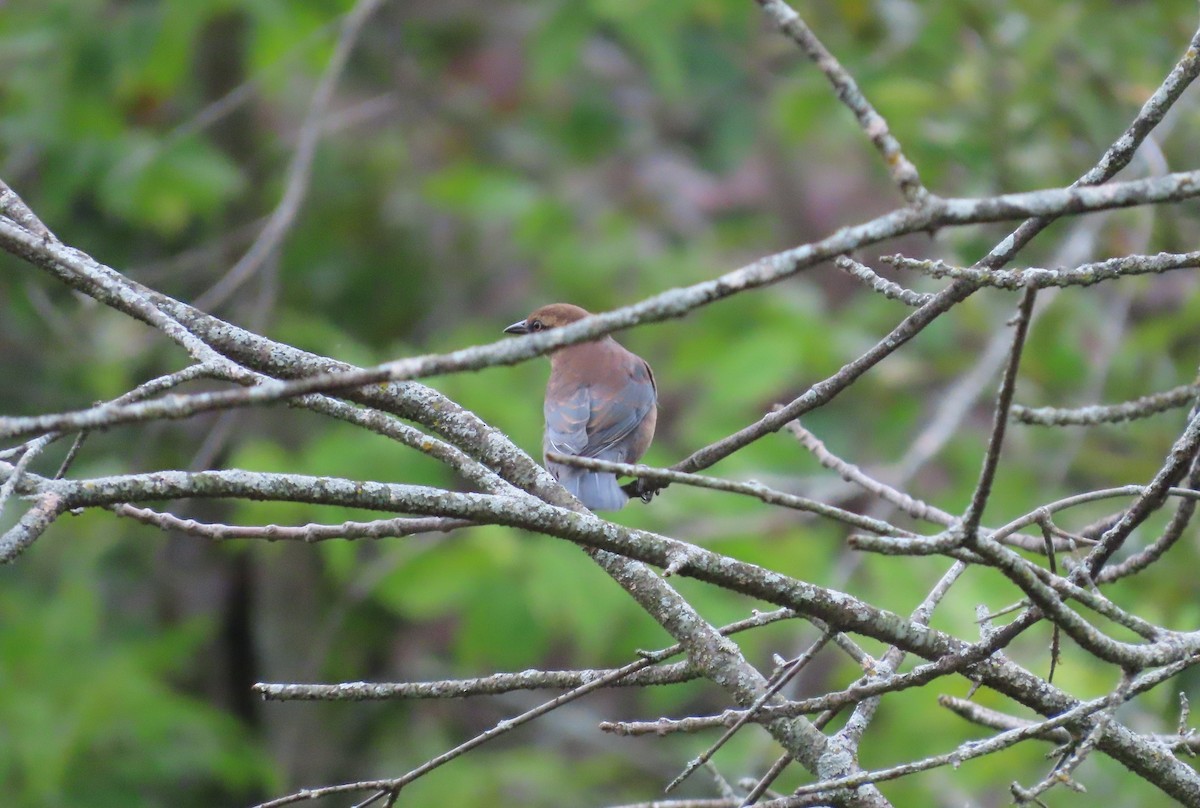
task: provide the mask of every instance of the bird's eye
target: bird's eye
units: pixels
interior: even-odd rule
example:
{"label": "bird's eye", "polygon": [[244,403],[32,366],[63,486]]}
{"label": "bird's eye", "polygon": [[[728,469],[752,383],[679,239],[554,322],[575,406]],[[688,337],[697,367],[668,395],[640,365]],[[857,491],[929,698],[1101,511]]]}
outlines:
{"label": "bird's eye", "polygon": [[537,332],[542,331],[544,327],[543,323],[539,320],[533,320],[529,327],[531,331]]}

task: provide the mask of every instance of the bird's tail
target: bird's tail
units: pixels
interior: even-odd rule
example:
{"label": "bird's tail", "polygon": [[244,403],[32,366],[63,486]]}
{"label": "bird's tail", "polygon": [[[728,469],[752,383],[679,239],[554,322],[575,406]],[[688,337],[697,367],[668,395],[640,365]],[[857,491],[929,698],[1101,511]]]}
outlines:
{"label": "bird's tail", "polygon": [[614,473],[590,471],[576,468],[567,468],[560,466],[552,470],[562,485],[583,504],[592,511],[605,510],[620,510],[629,498],[621,488]]}

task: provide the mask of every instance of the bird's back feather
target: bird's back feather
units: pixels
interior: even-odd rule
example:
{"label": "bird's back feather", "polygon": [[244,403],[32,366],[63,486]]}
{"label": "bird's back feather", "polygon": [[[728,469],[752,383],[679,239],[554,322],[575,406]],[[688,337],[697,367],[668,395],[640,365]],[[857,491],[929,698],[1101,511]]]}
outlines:
{"label": "bird's back feather", "polygon": [[[635,462],[646,449],[652,437],[656,419],[656,388],[652,373],[645,362],[610,339],[568,347],[552,356],[552,371],[546,394],[544,451],[621,462]],[[628,499],[612,473],[589,471],[546,460],[546,466],[575,497],[591,510],[613,510],[621,508]]]}

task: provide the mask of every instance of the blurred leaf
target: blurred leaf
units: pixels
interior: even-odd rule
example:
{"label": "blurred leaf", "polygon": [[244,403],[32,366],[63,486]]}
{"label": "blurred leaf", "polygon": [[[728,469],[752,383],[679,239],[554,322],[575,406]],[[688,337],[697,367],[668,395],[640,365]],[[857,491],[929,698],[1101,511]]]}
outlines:
{"label": "blurred leaf", "polygon": [[572,2],[558,1],[543,24],[539,26],[532,38],[529,50],[530,81],[536,86],[546,87],[571,74],[576,68],[587,37],[592,36],[595,21],[587,3]]}
{"label": "blurred leaf", "polygon": [[243,189],[244,183],[240,170],[217,150],[197,139],[180,140],[164,150],[155,140],[134,134],[130,137],[128,157],[107,173],[99,188],[102,203],[114,214],[136,225],[152,228],[163,235],[174,235],[197,219],[211,216]]}
{"label": "blurred leaf", "polygon": [[[13,577],[0,591],[0,692],[0,772],[6,784],[6,799],[13,805],[89,804],[98,806],[139,803],[147,795],[177,793],[179,780],[222,782],[242,792],[277,785],[268,761],[234,720],[210,706],[175,692],[163,681],[183,671],[210,630],[196,622],[141,637],[100,621],[103,547],[107,544],[100,535],[90,551],[84,549],[60,567],[52,598],[45,599]],[[86,523],[77,523],[77,538],[87,545]],[[182,798],[177,804],[196,804]]]}
{"label": "blurred leaf", "polygon": [[507,172],[482,166],[463,163],[449,168],[430,178],[425,187],[425,193],[431,201],[449,209],[483,218],[507,218],[518,216],[536,202],[538,192],[531,184]]}
{"label": "blurred leaf", "polygon": [[439,543],[435,550],[418,554],[385,578],[373,593],[375,598],[407,619],[426,620],[458,614],[483,598],[482,592],[490,586],[489,581],[501,574],[497,566],[498,556],[510,558],[515,538],[510,530],[492,527],[471,528],[466,534]]}

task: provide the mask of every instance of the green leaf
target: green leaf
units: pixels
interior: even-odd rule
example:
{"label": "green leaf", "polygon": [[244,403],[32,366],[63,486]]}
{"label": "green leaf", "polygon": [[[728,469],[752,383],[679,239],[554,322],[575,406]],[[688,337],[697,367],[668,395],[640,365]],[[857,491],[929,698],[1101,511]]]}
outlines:
{"label": "green leaf", "polygon": [[483,219],[508,219],[519,215],[533,205],[539,194],[537,188],[529,182],[507,171],[490,167],[468,163],[460,163],[449,167],[434,175],[425,183],[424,192],[430,201],[447,209]]}
{"label": "green leaf", "polygon": [[220,152],[200,139],[192,138],[166,145],[137,132],[130,134],[128,156],[109,171],[102,181],[99,191],[101,202],[110,212],[132,224],[151,228],[166,236],[177,234],[196,219],[209,217],[217,212],[245,187],[240,170]]}

